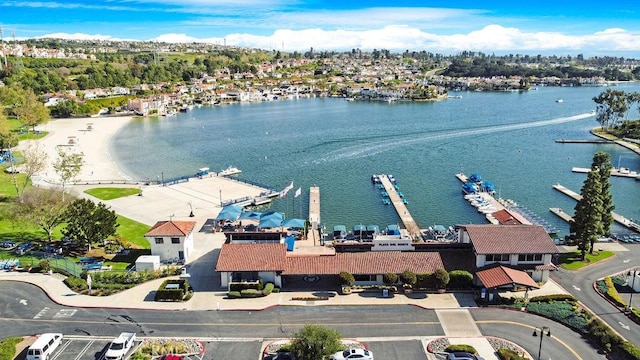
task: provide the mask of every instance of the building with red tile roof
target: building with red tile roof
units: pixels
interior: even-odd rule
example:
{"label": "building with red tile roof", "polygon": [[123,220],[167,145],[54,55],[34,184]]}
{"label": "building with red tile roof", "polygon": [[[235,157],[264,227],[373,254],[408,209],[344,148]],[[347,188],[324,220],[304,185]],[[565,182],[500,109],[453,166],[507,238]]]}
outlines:
{"label": "building with red tile roof", "polygon": [[160,261],[168,261],[187,262],[194,247],[193,238],[193,230],[196,224],[194,221],[178,221],[170,220],[168,221],[158,221],[145,235],[151,245],[151,253],[160,257]]}

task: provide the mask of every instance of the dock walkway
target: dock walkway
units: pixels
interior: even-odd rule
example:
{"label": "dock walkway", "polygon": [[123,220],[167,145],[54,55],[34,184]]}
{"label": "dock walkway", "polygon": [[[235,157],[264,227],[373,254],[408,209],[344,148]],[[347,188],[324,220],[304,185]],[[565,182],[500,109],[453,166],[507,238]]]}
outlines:
{"label": "dock walkway", "polygon": [[[614,212],[611,212],[613,219],[620,224],[628,228],[637,232],[640,232],[640,225],[626,218],[625,217]],[[583,198],[581,195],[559,184],[554,184],[553,188],[562,193],[572,198],[577,201]]]}
{"label": "dock walkway", "polygon": [[421,230],[403,202],[392,183],[389,179],[387,175],[383,174],[379,176],[380,181],[384,186],[384,188],[387,192],[390,200],[402,222],[405,228],[412,238],[421,238]]}
{"label": "dock walkway", "polygon": [[[624,170],[613,168],[611,170],[611,175],[613,176],[624,177],[633,178],[639,180],[640,180],[640,175],[635,171],[631,171],[627,169]],[[581,173],[588,173],[592,170],[590,168],[574,167],[573,166],[572,171],[572,172]]]}

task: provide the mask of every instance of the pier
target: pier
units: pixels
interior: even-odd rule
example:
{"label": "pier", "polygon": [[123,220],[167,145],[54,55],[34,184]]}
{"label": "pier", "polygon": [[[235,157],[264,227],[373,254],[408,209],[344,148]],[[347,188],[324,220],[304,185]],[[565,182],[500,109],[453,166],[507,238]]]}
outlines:
{"label": "pier", "polygon": [[569,223],[573,220],[572,216],[571,216],[565,212],[560,208],[550,208],[549,210],[554,214],[559,217],[565,221]]}
{"label": "pier", "polygon": [[[625,217],[614,212],[611,212],[613,219],[618,223],[636,232],[640,232],[640,224],[638,224]],[[577,201],[581,200],[583,196],[559,184],[554,184],[553,188],[562,193],[572,198]]]}
{"label": "pier", "polygon": [[554,141],[557,143],[570,143],[591,144],[606,144],[613,143],[613,141],[604,139],[598,139],[582,140],[562,139],[558,139]]}
{"label": "pier", "polygon": [[389,179],[387,175],[383,174],[379,176],[380,181],[384,186],[384,188],[387,192],[392,205],[393,205],[405,228],[412,238],[421,238],[421,231],[418,225],[409,212],[406,206],[397,192],[395,188]]}
{"label": "pier", "polygon": [[[615,169],[617,168],[612,168],[611,171],[611,175],[614,176],[622,177],[633,178],[637,180],[640,180],[640,175],[635,171],[631,171],[625,168]],[[592,170],[590,168],[574,167],[573,166],[572,171],[572,172],[581,173],[588,173]]]}
{"label": "pier", "polygon": [[308,211],[309,213],[308,218],[311,225],[311,228],[315,230],[320,228],[320,192],[319,187],[314,186],[310,187],[309,198],[309,207]]}

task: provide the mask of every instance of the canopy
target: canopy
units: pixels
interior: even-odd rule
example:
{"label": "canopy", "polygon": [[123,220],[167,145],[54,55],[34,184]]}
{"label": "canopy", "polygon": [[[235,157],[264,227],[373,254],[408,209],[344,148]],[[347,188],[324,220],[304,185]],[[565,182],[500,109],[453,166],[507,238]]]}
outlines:
{"label": "canopy", "polygon": [[482,182],[482,176],[478,173],[472,173],[469,178],[469,180],[477,183]]}
{"label": "canopy", "polygon": [[279,212],[269,211],[261,214],[260,219],[260,220],[267,219],[277,219],[281,221],[284,219],[284,214]]}
{"label": "canopy", "polygon": [[216,218],[217,221],[224,220],[233,220],[233,221],[237,220],[239,216],[242,211],[242,207],[238,205],[227,205],[221,209]]}
{"label": "canopy", "polygon": [[282,225],[282,220],[280,220],[273,218],[267,218],[265,219],[260,219],[260,221],[258,227],[261,228],[274,228],[281,227]]}
{"label": "canopy", "polygon": [[286,228],[288,228],[303,229],[306,221],[303,219],[299,219],[291,218],[293,219],[288,219],[284,220],[282,226]]}
{"label": "canopy", "polygon": [[239,217],[240,220],[248,219],[249,220],[259,220],[262,214],[261,212],[242,212]]}

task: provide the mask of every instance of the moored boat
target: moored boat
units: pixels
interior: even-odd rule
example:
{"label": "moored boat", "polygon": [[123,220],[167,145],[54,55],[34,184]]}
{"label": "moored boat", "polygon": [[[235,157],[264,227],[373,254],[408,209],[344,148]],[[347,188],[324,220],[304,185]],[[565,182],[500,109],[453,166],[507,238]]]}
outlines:
{"label": "moored boat", "polygon": [[233,175],[240,174],[242,171],[236,167],[230,166],[225,169],[221,171],[218,175],[223,176],[229,176]]}

